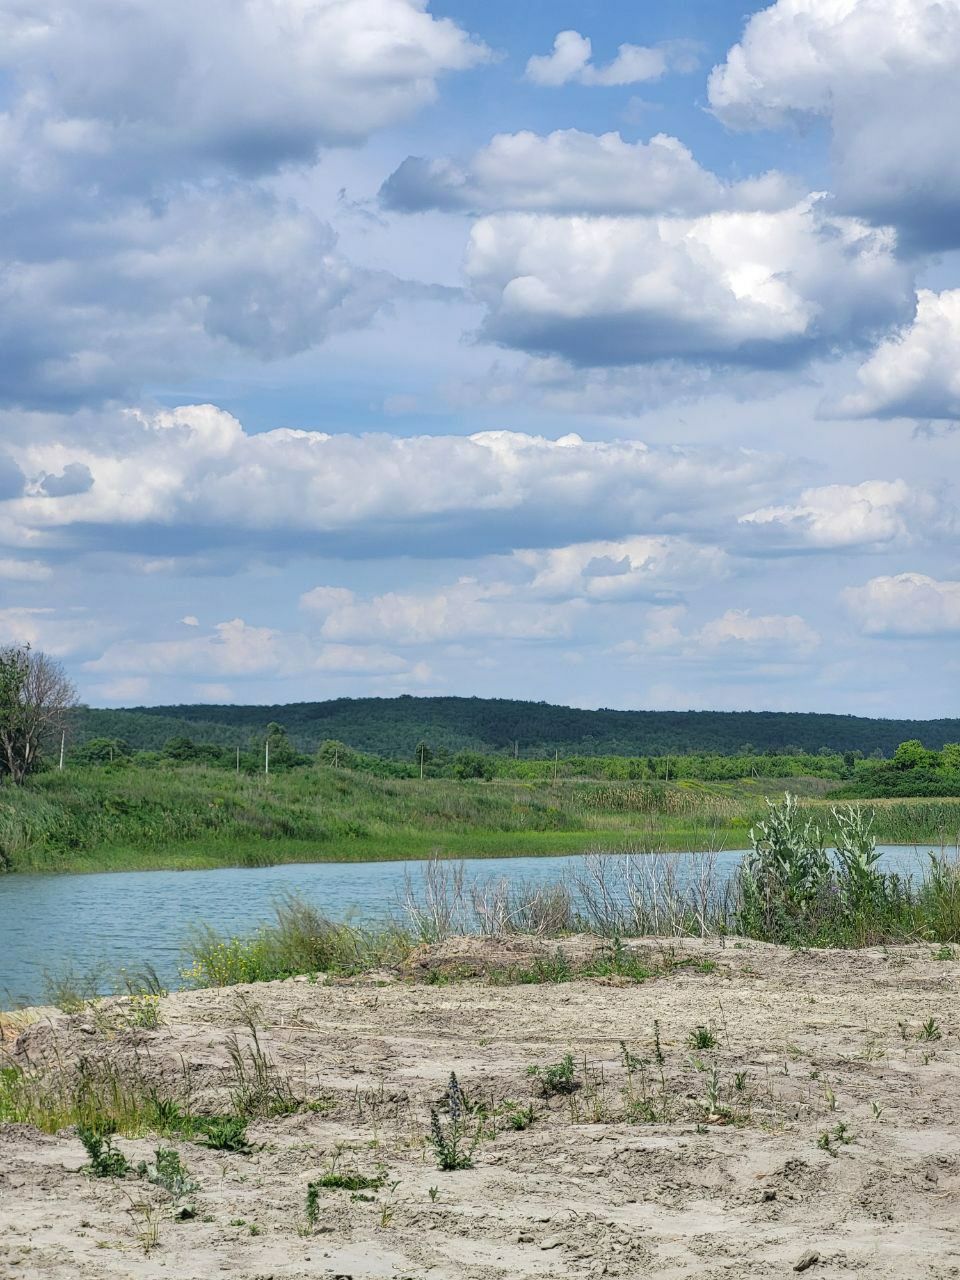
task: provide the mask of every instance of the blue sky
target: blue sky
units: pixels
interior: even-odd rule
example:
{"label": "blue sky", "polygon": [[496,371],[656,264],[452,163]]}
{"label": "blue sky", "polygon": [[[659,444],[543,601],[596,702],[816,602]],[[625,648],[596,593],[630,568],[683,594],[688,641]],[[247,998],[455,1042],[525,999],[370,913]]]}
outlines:
{"label": "blue sky", "polygon": [[956,482],[960,396],[960,164],[951,126],[960,108],[960,0],[779,0],[769,5],[384,0],[180,0],[0,0],[0,634],[56,653],[90,704],[278,701],[403,692],[535,697],[583,706],[753,708],[928,716],[958,714],[960,594]]}

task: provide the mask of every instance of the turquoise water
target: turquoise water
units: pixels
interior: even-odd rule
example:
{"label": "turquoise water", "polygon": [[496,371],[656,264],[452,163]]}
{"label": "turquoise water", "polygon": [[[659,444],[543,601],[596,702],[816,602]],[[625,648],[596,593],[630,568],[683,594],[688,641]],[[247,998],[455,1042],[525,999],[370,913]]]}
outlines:
{"label": "turquoise water", "polygon": [[[296,893],[332,917],[376,921],[397,913],[407,876],[415,886],[422,884],[425,862],[331,863],[327,862],[249,869],[231,868],[191,871],[160,871],[65,875],[0,875],[0,1008],[43,1001],[46,972],[100,970],[109,988],[112,975],[152,965],[167,985],[176,986],[184,941],[191,927],[205,921],[223,933],[248,933],[270,918],[272,904],[286,893]],[[536,884],[558,879],[584,863],[578,855],[466,860],[464,865],[468,879],[507,879]],[[886,867],[910,874],[921,873],[927,849],[889,846],[883,848]],[[720,870],[731,872],[743,854],[739,850],[718,854]]]}

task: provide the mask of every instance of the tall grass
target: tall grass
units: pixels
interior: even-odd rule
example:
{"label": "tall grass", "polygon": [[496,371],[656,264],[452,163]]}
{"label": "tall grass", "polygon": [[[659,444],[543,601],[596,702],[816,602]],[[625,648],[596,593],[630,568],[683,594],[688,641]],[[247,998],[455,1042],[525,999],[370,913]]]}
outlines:
{"label": "tall grass", "polygon": [[[763,818],[766,782],[721,783],[547,782],[384,779],[322,765],[265,778],[237,775],[199,765],[171,766],[167,769],[74,767],[33,777],[24,788],[0,786],[0,869],[19,871],[87,870],[190,865],[264,865],[278,861],[426,857],[437,849],[449,855],[472,856],[583,851],[591,846],[664,848],[743,847],[750,827]],[[960,830],[960,800],[876,802],[875,832],[880,841],[954,843]],[[826,811],[827,803],[814,797],[804,801],[813,813]]]}
{"label": "tall grass", "polygon": [[192,987],[216,987],[281,979],[296,975],[332,972],[343,975],[359,973],[381,965],[396,963],[406,955],[414,941],[403,929],[394,926],[354,928],[344,923],[330,921],[310,904],[289,895],[274,905],[274,920],[249,937],[226,937],[207,925],[194,931],[185,945],[191,960],[180,976]]}

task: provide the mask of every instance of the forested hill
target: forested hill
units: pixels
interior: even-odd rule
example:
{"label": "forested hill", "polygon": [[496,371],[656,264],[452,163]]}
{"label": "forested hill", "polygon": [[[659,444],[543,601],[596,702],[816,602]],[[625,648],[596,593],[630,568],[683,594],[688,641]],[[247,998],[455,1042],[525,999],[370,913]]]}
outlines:
{"label": "forested hill", "polygon": [[732,754],[749,746],[760,752],[793,749],[892,753],[900,742],[917,738],[932,750],[960,739],[960,718],[929,721],[875,719],[818,713],[582,710],[543,703],[500,699],[401,696],[396,698],[362,698],[268,706],[191,705],[113,710],[83,708],[76,714],[75,742],[102,737],[124,739],[132,749],[157,749],[173,736],[186,735],[198,742],[246,745],[272,722],[280,723],[300,750],[311,751],[323,740],[337,739],[359,750],[410,760],[420,739],[436,749],[513,753],[515,745],[523,758],[550,755],[657,755],[702,752]]}

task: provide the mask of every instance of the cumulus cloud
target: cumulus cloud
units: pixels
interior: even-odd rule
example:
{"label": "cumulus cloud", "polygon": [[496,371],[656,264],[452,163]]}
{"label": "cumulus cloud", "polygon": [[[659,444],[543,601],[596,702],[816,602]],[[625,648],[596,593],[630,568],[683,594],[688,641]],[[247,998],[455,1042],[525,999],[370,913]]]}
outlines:
{"label": "cumulus cloud", "polygon": [[846,604],[862,632],[872,636],[911,637],[951,635],[960,632],[960,581],[940,581],[923,573],[907,572],[896,575],[875,577],[860,587],[849,588],[843,593]]}
{"label": "cumulus cloud", "polygon": [[707,623],[699,632],[698,642],[701,647],[712,649],[735,647],[750,649],[784,650],[791,654],[804,654],[820,645],[820,636],[800,615],[755,615],[749,609],[727,611],[722,616]]}
{"label": "cumulus cloud", "polygon": [[895,255],[895,239],[889,231],[873,229],[858,220],[831,216],[820,199],[812,198],[780,212],[722,212],[693,219],[605,217],[593,218],[519,214],[489,216],[474,225],[467,252],[466,273],[476,295],[488,308],[482,331],[485,338],[533,353],[559,355],[578,365],[614,365],[671,359],[757,366],[785,365],[862,342],[907,314],[913,299],[908,272]]}
{"label": "cumulus cloud", "polygon": [[432,17],[424,0],[212,0],[199,6],[183,0],[125,0],[121,15],[114,0],[9,0],[0,14],[0,75],[5,75],[5,111],[0,112],[0,403],[39,407],[95,403],[136,393],[144,384],[212,369],[234,349],[268,360],[299,354],[336,333],[366,324],[385,300],[405,290],[384,272],[359,270],[341,255],[333,229],[311,212],[271,195],[258,180],[292,163],[314,163],[323,147],[358,143],[434,98],[439,74],[476,64],[487,53],[450,20]]}
{"label": "cumulus cloud", "polygon": [[748,608],[729,610],[698,627],[683,628],[688,609],[683,604],[651,609],[641,639],[622,642],[612,650],[628,659],[645,660],[652,654],[668,653],[675,658],[698,662],[716,662],[722,655],[733,661],[777,661],[792,662],[808,658],[821,642],[820,634],[800,615],[757,614]]}
{"label": "cumulus cloud", "polygon": [[556,440],[510,431],[481,432],[472,436],[359,436],[284,429],[248,434],[232,415],[209,405],[119,416],[108,429],[81,415],[82,434],[72,437],[69,419],[57,419],[62,429],[26,434],[16,459],[30,475],[61,471],[66,458],[87,467],[95,482],[87,491],[58,498],[32,494],[4,505],[14,529],[8,536],[46,547],[115,546],[119,537],[129,552],[194,554],[203,547],[236,546],[238,541],[302,552],[323,549],[342,555],[471,555],[641,533],[674,534],[731,518],[752,500],[756,507],[770,500],[782,464],[776,456],[740,450],[648,446],[639,441],[586,441],[573,434]]}
{"label": "cumulus cloud", "polygon": [[620,45],[616,57],[606,66],[597,66],[592,60],[592,42],[574,29],[558,32],[550,55],[533,55],[527,62],[525,76],[532,83],[545,87],[558,87],[574,82],[589,86],[612,87],[659,80],[670,70],[691,71],[696,67],[696,47],[687,42],[667,42],[652,48],[625,43]]}
{"label": "cumulus cloud", "polygon": [[710,76],[709,99],[715,114],[733,128],[774,128],[812,116],[826,118],[832,131],[835,184],[842,206],[876,222],[899,224],[916,245],[942,248],[960,246],[960,161],[953,122],[960,114],[960,3],[956,0],[780,0],[748,19],[742,38]]}
{"label": "cumulus cloud", "polygon": [[882,342],[858,371],[860,390],[841,398],[830,411],[838,417],[902,417],[960,420],[960,288],[937,293],[924,288],[918,292],[916,315],[912,322]]}
{"label": "cumulus cloud", "polygon": [[78,611],[59,612],[51,607],[39,607],[13,605],[0,608],[0,634],[6,643],[27,644],[60,658],[80,654],[101,640],[100,628],[89,617]]}
{"label": "cumulus cloud", "polygon": [[333,229],[312,214],[260,192],[237,189],[218,193],[185,193],[157,208],[135,205],[106,220],[78,224],[71,256],[64,258],[54,239],[42,254],[8,264],[0,276],[0,332],[4,351],[0,366],[0,401],[31,406],[79,403],[127,394],[148,378],[193,370],[232,348],[266,359],[292,355],[322,342],[329,334],[365,325],[398,286],[391,276],[355,268],[339,253]]}
{"label": "cumulus cloud", "polygon": [[186,0],[125,0],[120,15],[113,0],[11,0],[0,18],[0,58],[18,91],[7,130],[17,132],[17,151],[34,184],[62,178],[77,163],[110,186],[131,181],[204,176],[213,164],[242,175],[268,172],[291,162],[313,161],[321,147],[358,144],[379,128],[396,123],[435,98],[439,76],[475,65],[489,54],[450,19],[432,17],[426,0],[206,0],[201,6]]}
{"label": "cumulus cloud", "polygon": [[932,494],[913,488],[901,479],[891,481],[866,481],[856,485],[835,484],[804,490],[796,503],[765,507],[741,516],[739,524],[755,534],[758,547],[768,551],[797,549],[828,551],[845,548],[881,549],[892,544],[910,543],[922,535],[948,530],[954,523],[953,517]]}
{"label": "cumulus cloud", "polygon": [[395,645],[447,644],[475,640],[553,641],[570,636],[587,617],[586,606],[624,605],[675,598],[678,591],[729,573],[727,558],[721,550],[675,538],[632,538],[598,541],[542,550],[521,549],[487,561],[485,578],[466,577],[437,589],[384,593],[364,598],[345,588],[320,586],[301,596],[301,608],[318,620],[320,636],[330,641],[381,641]]}
{"label": "cumulus cloud", "polygon": [[533,574],[526,589],[529,594],[548,599],[583,598],[600,604],[655,599],[722,578],[730,572],[728,557],[720,548],[692,543],[683,539],[663,537],[634,537],[615,540],[589,542],[545,550],[517,550],[511,560]]}
{"label": "cumulus cloud", "polygon": [[688,148],[675,137],[660,133],[645,142],[628,143],[616,132],[597,135],[569,128],[543,136],[529,131],[497,135],[463,164],[450,159],[431,160],[412,156],[403,161],[381,187],[380,200],[388,208],[409,213],[429,209],[478,212],[512,210],[557,213],[672,213],[695,214],[723,208],[772,209],[795,203],[798,194],[792,181],[775,172],[729,185],[699,165]]}
{"label": "cumulus cloud", "polygon": [[365,600],[354,596],[332,603],[329,588],[320,588],[301,597],[302,606],[320,618],[320,635],[324,640],[361,642],[379,641],[402,646],[431,644],[476,639],[525,640],[552,640],[569,635],[579,607],[571,604],[549,607],[514,594],[503,583],[484,584],[468,577],[438,590],[419,592],[387,592]]}
{"label": "cumulus cloud", "polygon": [[42,581],[50,577],[52,572],[49,566],[40,561],[0,557],[0,579],[25,582],[34,581]]}
{"label": "cumulus cloud", "polygon": [[250,678],[263,676],[285,678],[321,673],[345,675],[395,674],[409,670],[410,663],[370,643],[359,649],[339,644],[324,644],[302,633],[251,624],[238,617],[216,624],[210,632],[182,639],[141,641],[132,640],[113,643],[97,658],[84,664],[87,672],[135,673],[137,677],[175,675]]}

